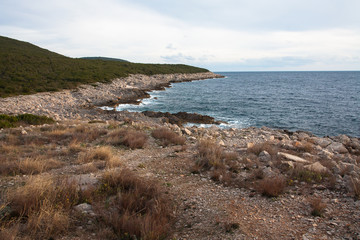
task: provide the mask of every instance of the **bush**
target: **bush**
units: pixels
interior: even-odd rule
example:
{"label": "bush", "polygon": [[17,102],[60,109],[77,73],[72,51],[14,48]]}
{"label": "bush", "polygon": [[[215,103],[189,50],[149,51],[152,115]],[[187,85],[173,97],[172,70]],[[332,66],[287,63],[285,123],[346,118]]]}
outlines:
{"label": "bush", "polygon": [[157,139],[161,140],[162,145],[166,146],[170,144],[180,145],[184,145],[186,140],[184,137],[180,136],[167,128],[163,127],[161,128],[156,129],[152,132],[152,136]]}
{"label": "bush", "polygon": [[34,125],[49,124],[56,122],[51,118],[44,116],[40,116],[29,114],[23,114],[15,116],[12,116],[4,114],[0,114],[0,128],[8,128],[20,126],[22,124]]}

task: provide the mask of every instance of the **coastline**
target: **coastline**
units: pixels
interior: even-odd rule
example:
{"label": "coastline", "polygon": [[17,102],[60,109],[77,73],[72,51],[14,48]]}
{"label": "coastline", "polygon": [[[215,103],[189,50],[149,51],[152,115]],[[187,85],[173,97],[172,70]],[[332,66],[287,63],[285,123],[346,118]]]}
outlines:
{"label": "coastline", "polygon": [[69,90],[65,90],[58,92],[48,92],[31,95],[24,95],[0,99],[0,112],[6,114],[18,114],[29,113],[37,115],[45,115],[53,118],[56,120],[64,120],[77,119],[92,120],[96,119],[101,120],[112,120],[109,114],[102,114],[106,111],[96,108],[100,106],[114,106],[121,103],[139,103],[140,100],[149,96],[148,92],[155,90],[160,90],[170,86],[171,83],[199,80],[214,78],[222,78],[223,76],[210,72],[202,72],[204,73],[184,74],[164,74],[148,76],[139,74],[129,76],[125,78],[115,79],[110,83],[98,83],[95,85],[83,85],[75,89]]}
{"label": "coastline", "polygon": [[[53,125],[29,126],[0,130],[0,149],[4,155],[4,159],[12,157],[14,148],[18,151],[14,161],[21,158],[28,159],[30,149],[35,157],[44,158],[44,148],[48,151],[49,156],[63,162],[60,166],[38,175],[72,176],[82,188],[92,188],[101,182],[101,178],[106,171],[127,168],[142,177],[158,180],[166,190],[166,195],[178,207],[174,213],[176,220],[171,233],[175,239],[208,239],[210,235],[215,239],[246,239],[256,238],[265,239],[303,239],[330,238],[339,239],[344,237],[355,238],[360,234],[359,218],[360,214],[360,195],[356,189],[360,184],[360,139],[342,135],[334,137],[318,137],[308,132],[299,131],[295,132],[264,127],[222,129],[215,126],[209,128],[185,127],[171,120],[173,115],[149,113],[155,117],[149,117],[142,113],[108,111],[102,110],[97,106],[116,104],[122,101],[137,101],[147,96],[148,91],[168,87],[171,82],[191,81],[221,76],[211,73],[202,74],[184,74],[147,76],[141,75],[134,75],[127,78],[114,80],[111,84],[99,84],[95,86],[82,86],[78,89],[52,93],[44,93],[0,99],[0,108],[3,113],[14,114],[27,113],[50,116],[59,121]],[[144,146],[138,149],[131,149],[113,142],[112,136],[122,131],[142,132],[148,140]],[[163,145],[159,139],[154,138],[154,131],[165,127],[184,139],[184,145],[180,146],[175,144]],[[278,195],[267,199],[259,186],[264,182],[270,182],[274,179],[286,179],[284,190]],[[110,152],[110,156],[117,159],[108,166],[101,160],[78,162],[90,152],[105,148]],[[79,231],[82,234],[94,234],[86,228],[95,229],[100,218],[95,207],[90,216],[87,211],[78,210],[85,216],[87,221]],[[4,177],[0,183],[1,188],[10,189],[27,181],[32,173]],[[201,164],[200,144],[206,145],[206,150],[213,156],[217,154],[222,156],[207,166]],[[312,199],[318,199],[326,204],[326,210],[322,209],[321,216],[313,216],[310,207]],[[92,210],[92,202],[87,207]],[[16,148],[11,144],[22,145]]]}

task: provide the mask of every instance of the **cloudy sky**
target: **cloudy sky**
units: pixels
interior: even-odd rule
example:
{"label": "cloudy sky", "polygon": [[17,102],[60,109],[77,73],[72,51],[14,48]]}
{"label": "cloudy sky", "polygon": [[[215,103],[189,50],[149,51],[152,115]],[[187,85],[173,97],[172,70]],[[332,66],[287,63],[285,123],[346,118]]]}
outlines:
{"label": "cloudy sky", "polygon": [[101,56],[121,58],[134,62],[163,63],[183,63],[207,68],[213,71],[237,71],[318,70],[360,70],[360,0],[354,0],[147,0],[0,0],[0,35],[26,41],[70,57]]}

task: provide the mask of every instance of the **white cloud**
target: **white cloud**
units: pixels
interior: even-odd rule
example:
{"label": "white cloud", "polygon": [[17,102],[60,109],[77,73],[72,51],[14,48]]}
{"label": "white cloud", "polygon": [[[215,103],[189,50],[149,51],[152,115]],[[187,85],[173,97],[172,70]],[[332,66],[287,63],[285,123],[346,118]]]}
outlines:
{"label": "white cloud", "polygon": [[[65,55],[74,57],[89,56],[100,56],[117,57],[136,62],[150,62],[185,63],[209,68],[213,70],[244,70],[248,69],[285,70],[336,70],[359,69],[360,41],[360,30],[359,15],[355,16],[353,7],[360,6],[357,1],[348,0],[339,5],[340,1],[336,0],[323,6],[324,0],[315,1],[267,1],[263,0],[253,1],[246,0],[242,1],[226,0],[219,5],[217,1],[194,1],[190,7],[188,0],[176,1],[153,0],[145,2],[140,1],[110,0],[97,1],[93,0],[82,0],[72,1],[68,0],[56,1],[35,0],[31,1],[19,0],[1,0],[2,4],[0,11],[0,34],[31,42],[40,46]],[[334,14],[337,9],[338,15]]]}

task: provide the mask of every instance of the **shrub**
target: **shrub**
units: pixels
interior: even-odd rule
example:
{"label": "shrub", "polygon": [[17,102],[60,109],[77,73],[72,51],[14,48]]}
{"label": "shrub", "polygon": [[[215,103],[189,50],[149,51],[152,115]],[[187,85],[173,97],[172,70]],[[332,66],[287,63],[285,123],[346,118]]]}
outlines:
{"label": "shrub", "polygon": [[168,129],[168,128],[163,127],[161,128],[156,129],[152,132],[152,136],[157,139],[161,140],[162,145],[166,146],[170,144],[180,145],[184,145],[186,140],[184,137],[180,136],[174,132]]}
{"label": "shrub", "polygon": [[39,125],[48,123],[48,124],[56,122],[53,119],[45,116],[39,116],[31,114],[21,114],[16,116],[12,116],[4,114],[0,114],[0,128],[9,128],[18,126],[22,124],[35,125]]}
{"label": "shrub", "polygon": [[296,180],[309,183],[314,182],[319,182],[323,181],[326,175],[327,174],[322,173],[314,172],[304,168],[302,165],[297,164],[292,170],[290,174],[291,178]]}
{"label": "shrub", "polygon": [[258,188],[261,193],[266,196],[271,197],[276,197],[280,195],[284,190],[286,185],[286,183],[283,177],[277,176],[275,177],[267,177],[260,181],[258,185]]}

